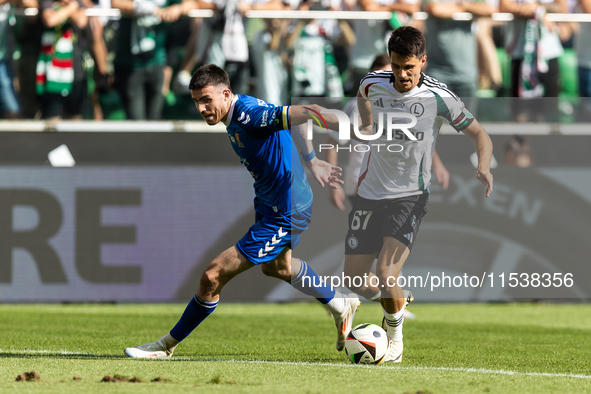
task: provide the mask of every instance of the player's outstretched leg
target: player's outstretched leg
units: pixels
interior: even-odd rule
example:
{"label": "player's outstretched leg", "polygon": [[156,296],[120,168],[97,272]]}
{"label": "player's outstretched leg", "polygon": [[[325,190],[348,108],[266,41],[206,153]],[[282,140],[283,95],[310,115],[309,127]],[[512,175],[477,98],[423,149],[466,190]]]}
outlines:
{"label": "player's outstretched leg", "polygon": [[144,345],[126,348],[123,352],[128,356],[134,358],[166,358],[171,357],[177,345],[183,340],[204,320],[214,311],[218,303],[220,293],[224,285],[230,281],[233,277],[253,266],[235,247],[231,247],[222,253],[211,262],[202,275],[200,283],[199,291],[190,301],[180,319],[171,331],[158,340]]}
{"label": "player's outstretched leg", "polygon": [[338,351],[344,350],[344,343],[347,336],[351,329],[355,313],[360,303],[358,296],[339,293],[322,280],[306,262],[300,259],[291,257],[291,249],[286,247],[278,258],[260,267],[265,275],[281,279],[292,285],[296,289],[310,296],[315,298],[324,305],[334,318],[337,329],[337,340],[336,347]]}
{"label": "player's outstretched leg", "polygon": [[337,330],[337,338],[336,347],[337,351],[343,351],[346,338],[351,330],[353,324],[354,316],[360,303],[359,299],[356,295],[348,294],[342,294],[330,287],[327,283],[323,282],[320,278],[306,262],[300,259],[293,258],[292,261],[292,279],[288,281],[295,289],[314,297],[321,302],[334,317]]}
{"label": "player's outstretched leg", "polygon": [[167,358],[171,357],[177,345],[185,338],[204,320],[214,311],[219,301],[212,302],[204,301],[196,294],[189,303],[180,319],[172,330],[157,341],[143,345],[126,348],[123,352],[128,356],[134,358]]}

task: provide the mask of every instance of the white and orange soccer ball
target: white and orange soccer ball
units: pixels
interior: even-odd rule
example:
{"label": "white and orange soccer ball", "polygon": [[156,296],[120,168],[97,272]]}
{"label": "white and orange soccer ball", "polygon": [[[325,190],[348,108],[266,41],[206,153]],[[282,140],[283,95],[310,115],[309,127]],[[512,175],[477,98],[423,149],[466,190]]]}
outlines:
{"label": "white and orange soccer ball", "polygon": [[345,352],[350,361],[354,364],[377,364],[381,362],[387,351],[389,343],[386,332],[380,327],[374,324],[364,323],[353,328],[348,335],[345,342]]}

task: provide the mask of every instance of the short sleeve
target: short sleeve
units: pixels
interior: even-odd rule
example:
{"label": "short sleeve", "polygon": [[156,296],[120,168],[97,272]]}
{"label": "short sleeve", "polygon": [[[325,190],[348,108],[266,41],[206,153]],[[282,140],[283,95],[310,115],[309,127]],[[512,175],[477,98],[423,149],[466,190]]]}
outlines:
{"label": "short sleeve", "polygon": [[459,97],[452,95],[437,95],[436,93],[437,99],[438,116],[445,118],[456,131],[460,132],[467,128],[473,121],[474,119],[473,115],[466,109],[464,104]]}
{"label": "short sleeve", "polygon": [[464,104],[461,99],[449,90],[444,84],[440,84],[440,88],[428,89],[435,95],[437,102],[437,115],[442,117],[447,120],[450,125],[458,132],[460,132],[467,128],[474,120],[474,116],[466,109]]}
{"label": "short sleeve", "polygon": [[246,103],[242,102],[236,108],[233,117],[235,122],[250,135],[254,138],[266,138],[275,132],[280,130],[289,129],[289,106],[276,106],[259,99],[254,104],[254,100]]}

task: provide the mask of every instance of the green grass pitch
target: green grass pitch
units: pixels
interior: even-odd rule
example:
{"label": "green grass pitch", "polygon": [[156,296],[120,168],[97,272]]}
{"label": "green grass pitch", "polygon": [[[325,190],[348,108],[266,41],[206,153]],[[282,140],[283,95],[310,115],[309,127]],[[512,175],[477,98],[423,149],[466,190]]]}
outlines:
{"label": "green grass pitch", "polygon": [[[0,392],[53,393],[109,392],[174,393],[194,392],[234,393],[498,393],[591,393],[591,305],[533,304],[416,304],[409,307],[418,319],[405,321],[404,332],[405,350],[402,363],[388,366],[352,366],[343,354],[335,351],[336,332],[333,322],[321,306],[311,303],[283,304],[222,304],[202,325],[178,347],[172,360],[132,360],[123,356],[123,348],[156,340],[173,326],[184,309],[184,305],[0,305]],[[354,323],[381,323],[381,314],[378,304],[362,304]],[[141,378],[143,382],[100,383],[104,375]],[[36,370],[42,378],[37,382],[15,382],[16,375]],[[157,377],[169,379],[164,382],[150,382]]]}

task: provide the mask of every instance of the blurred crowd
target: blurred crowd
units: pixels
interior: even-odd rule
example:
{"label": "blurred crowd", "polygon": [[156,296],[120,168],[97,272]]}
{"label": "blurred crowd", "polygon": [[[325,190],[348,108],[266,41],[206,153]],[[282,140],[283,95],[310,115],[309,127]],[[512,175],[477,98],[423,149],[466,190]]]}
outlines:
{"label": "blurred crowd", "polygon": [[[444,83],[468,103],[477,96],[529,98],[510,108],[515,120],[533,120],[557,108],[559,96],[591,97],[591,23],[554,22],[546,16],[550,13],[591,13],[591,0],[184,0],[0,0],[0,118],[51,119],[113,119],[113,113],[119,113],[122,118],[135,120],[192,117],[187,87],[193,70],[201,64],[215,63],[228,71],[234,92],[253,95],[275,104],[289,104],[291,97],[337,97],[354,96],[359,83],[377,56],[386,53],[386,41],[392,29],[407,23],[419,28],[426,33],[428,59],[425,72]],[[271,19],[245,18],[249,10],[283,10],[386,11],[393,13],[391,20]],[[120,16],[93,16],[89,9],[120,9]],[[494,22],[490,15],[497,12],[511,13],[515,18],[509,22]],[[214,17],[188,17],[193,10],[214,10]],[[413,20],[412,14],[421,11],[428,13],[427,21]],[[472,20],[457,20],[453,15],[461,12],[473,14]],[[169,111],[182,102],[179,114]],[[539,103],[534,99],[548,97]]]}

